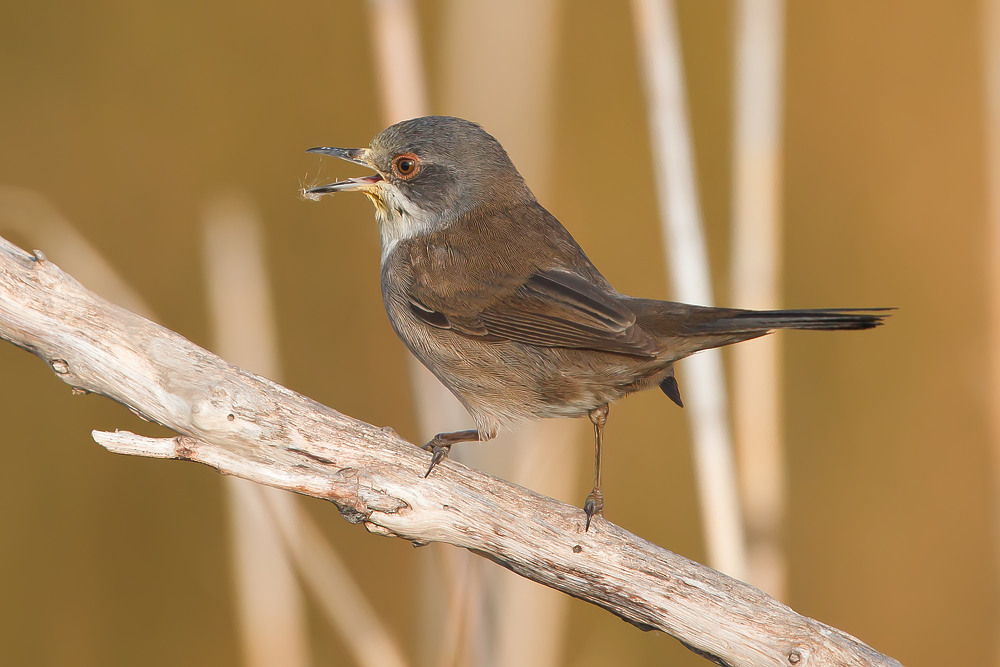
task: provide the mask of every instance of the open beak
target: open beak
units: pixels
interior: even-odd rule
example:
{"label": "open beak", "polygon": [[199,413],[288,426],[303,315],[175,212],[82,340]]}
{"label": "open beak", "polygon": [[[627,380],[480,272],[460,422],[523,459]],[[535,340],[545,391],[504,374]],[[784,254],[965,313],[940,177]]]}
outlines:
{"label": "open beak", "polygon": [[[305,190],[305,195],[318,195],[346,191],[365,190],[383,180],[380,174],[375,174],[370,176],[349,179]],[[315,147],[307,150],[306,152],[332,156],[367,167],[372,168],[365,159],[367,149],[361,148],[354,148],[350,149],[330,147]]]}

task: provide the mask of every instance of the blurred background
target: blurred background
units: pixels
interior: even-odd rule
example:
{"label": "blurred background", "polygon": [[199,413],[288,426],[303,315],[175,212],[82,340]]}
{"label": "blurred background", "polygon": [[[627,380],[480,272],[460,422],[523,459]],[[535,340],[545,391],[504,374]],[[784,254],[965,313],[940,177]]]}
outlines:
{"label": "blurred background", "polygon": [[[380,299],[378,236],[369,202],[358,195],[303,201],[300,187],[360,174],[355,167],[302,152],[315,145],[362,146],[391,121],[424,113],[459,115],[479,121],[503,143],[544,205],[564,223],[619,291],[655,298],[679,298],[661,242],[662,164],[652,120],[655,79],[645,59],[666,41],[643,36],[642,2],[243,2],[7,2],[0,3],[0,234],[27,249],[36,247],[95,291],[329,406],[419,442],[457,417],[440,408],[389,327]],[[998,664],[996,469],[999,331],[995,221],[991,224],[991,137],[999,136],[997,67],[989,58],[1000,42],[1000,14],[989,2],[752,2],[680,0],[666,5],[679,45],[671,60],[683,73],[683,118],[716,304],[746,307],[897,306],[887,326],[869,333],[778,333],[776,348],[742,347],[777,358],[761,388],[776,396],[769,430],[781,444],[761,502],[773,509],[760,529],[748,517],[745,540],[771,555],[740,573],[797,610],[850,633],[907,665]],[[489,563],[439,544],[416,550],[404,541],[374,538],[320,501],[298,498],[285,508],[321,532],[327,561],[370,607],[370,616],[328,613],[342,589],[315,583],[302,564],[290,566],[256,617],[247,593],[273,569],[254,570],[240,550],[284,552],[266,531],[244,540],[240,495],[207,467],[110,455],[91,440],[92,428],[166,435],[105,398],[74,395],[35,357],[4,343],[0,348],[0,419],[5,444],[0,486],[0,662],[11,665],[370,664],[350,637],[370,625],[405,665],[709,664],[663,634],[641,632],[599,609],[533,586]],[[608,520],[689,558],[710,563],[688,416],[655,391],[615,404],[609,424],[604,475]],[[474,466],[579,505],[590,488],[590,425],[567,422],[529,428],[518,442],[486,444]],[[775,293],[748,303],[736,250],[748,173],[764,174],[770,206]],[[234,326],[223,304],[250,302],[239,290],[257,280],[258,318]],[[217,276],[233,257],[251,258],[253,280]],[[733,414],[740,410],[739,386],[757,386],[746,374],[725,386]],[[243,334],[267,329],[264,339],[239,350]],[[747,61],[765,69],[762,85],[740,67]],[[757,456],[737,453],[742,482]],[[765,35],[761,60],[744,37]],[[690,387],[684,361],[677,368],[682,394]],[[762,109],[763,122],[740,125],[752,109]],[[722,359],[730,377],[739,364],[728,350]],[[753,33],[758,15],[772,22]]]}

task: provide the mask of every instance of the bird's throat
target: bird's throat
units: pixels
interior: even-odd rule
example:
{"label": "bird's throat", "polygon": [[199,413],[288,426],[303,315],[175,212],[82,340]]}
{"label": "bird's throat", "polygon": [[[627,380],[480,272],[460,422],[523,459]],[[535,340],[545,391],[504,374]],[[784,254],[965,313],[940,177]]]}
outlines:
{"label": "bird's throat", "polygon": [[398,192],[386,188],[377,193],[366,192],[375,207],[375,217],[379,228],[381,240],[381,262],[385,262],[399,242],[411,239],[433,231],[445,223],[441,216],[433,215],[401,196]]}

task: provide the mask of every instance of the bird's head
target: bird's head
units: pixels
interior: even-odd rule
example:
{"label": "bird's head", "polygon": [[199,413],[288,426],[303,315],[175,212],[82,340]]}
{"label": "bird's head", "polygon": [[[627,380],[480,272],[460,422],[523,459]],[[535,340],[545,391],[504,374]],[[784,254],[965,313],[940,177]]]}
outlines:
{"label": "bird's head", "polygon": [[478,209],[495,210],[530,200],[533,196],[499,142],[475,123],[454,117],[430,116],[400,122],[379,133],[367,148],[316,147],[307,151],[337,157],[372,169],[376,174],[346,180],[305,190],[304,195],[311,197],[345,191],[361,191],[373,202],[381,232],[384,259],[397,242],[446,227],[455,220]]}

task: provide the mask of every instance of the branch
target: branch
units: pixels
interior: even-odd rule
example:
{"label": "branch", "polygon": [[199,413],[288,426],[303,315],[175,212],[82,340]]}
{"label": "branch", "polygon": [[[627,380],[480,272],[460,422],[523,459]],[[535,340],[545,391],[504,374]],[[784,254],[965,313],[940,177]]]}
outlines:
{"label": "branch", "polygon": [[363,524],[371,533],[404,538],[418,545],[439,541],[468,549],[527,578],[599,606],[645,630],[656,629],[671,634],[693,650],[724,665],[900,665],[851,636],[799,614],[753,587],[651,544],[602,519],[584,533],[581,510],[448,460],[424,480],[429,455],[392,432],[352,419],[273,382],[232,365],[169,330],[97,297],[36,251],[33,257],[0,237],[0,336],[44,359],[61,380],[78,390],[101,394],[180,434],[177,438],[153,439],[126,433],[94,432],[94,438],[112,452],[197,461],[228,474],[333,502],[348,521]]}

